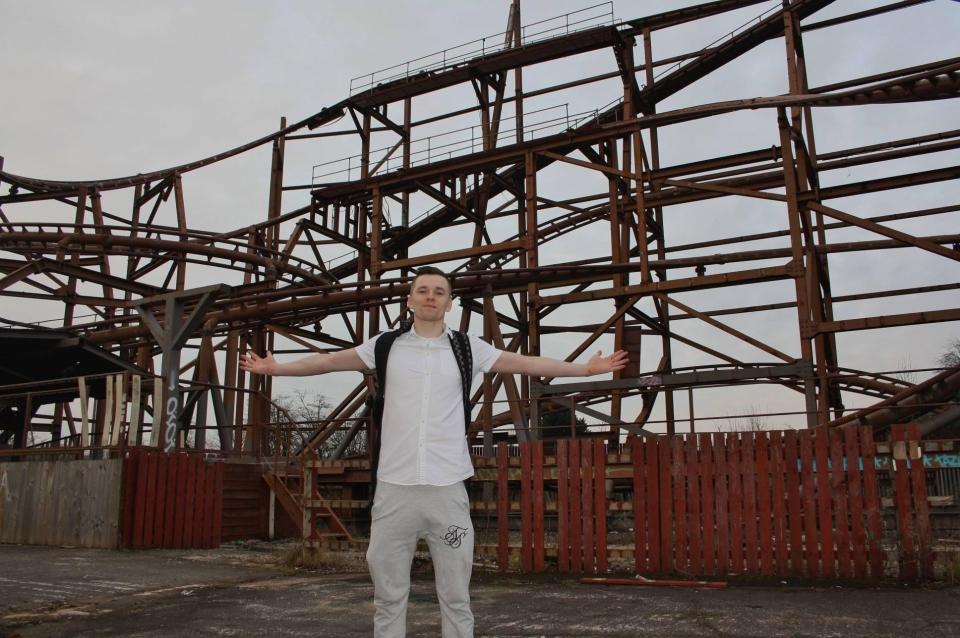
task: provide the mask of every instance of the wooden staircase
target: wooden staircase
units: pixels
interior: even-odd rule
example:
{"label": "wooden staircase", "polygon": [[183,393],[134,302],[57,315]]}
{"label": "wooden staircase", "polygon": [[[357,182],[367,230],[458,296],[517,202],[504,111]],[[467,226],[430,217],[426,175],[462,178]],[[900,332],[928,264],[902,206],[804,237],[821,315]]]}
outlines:
{"label": "wooden staircase", "polygon": [[353,537],[325,498],[318,492],[316,476],[317,465],[308,460],[294,466],[272,467],[268,464],[264,464],[263,479],[275,495],[278,503],[294,521],[300,521],[303,540],[306,547],[321,547],[326,541],[337,540],[354,541]]}

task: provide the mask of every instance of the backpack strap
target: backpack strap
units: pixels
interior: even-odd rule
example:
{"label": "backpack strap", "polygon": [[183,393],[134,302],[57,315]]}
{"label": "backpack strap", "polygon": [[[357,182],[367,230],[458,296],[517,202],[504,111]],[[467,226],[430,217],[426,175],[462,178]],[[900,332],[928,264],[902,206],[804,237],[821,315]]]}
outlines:
{"label": "backpack strap", "polygon": [[381,430],[385,402],[386,374],[389,353],[394,343],[399,336],[410,329],[411,325],[401,324],[400,328],[382,334],[374,345],[374,352],[376,376],[375,383],[376,389],[372,405],[372,418],[368,444],[371,451],[370,484],[370,506],[372,507],[376,486],[380,452]]}
{"label": "backpack strap", "polygon": [[465,433],[468,433],[471,420],[470,401],[470,390],[473,374],[472,375],[473,366],[471,345],[467,334],[459,331],[450,331],[449,338],[453,353],[461,375]]}

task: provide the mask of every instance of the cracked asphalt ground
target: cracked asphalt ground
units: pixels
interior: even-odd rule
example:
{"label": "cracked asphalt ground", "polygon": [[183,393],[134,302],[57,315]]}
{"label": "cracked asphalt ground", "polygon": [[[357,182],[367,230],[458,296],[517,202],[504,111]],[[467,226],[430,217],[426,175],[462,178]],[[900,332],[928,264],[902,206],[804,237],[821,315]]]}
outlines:
{"label": "cracked asphalt ground", "polygon": [[[359,559],[302,571],[283,565],[283,554],[291,550],[290,544],[253,543],[210,550],[167,550],[132,552],[0,545],[0,636],[5,638],[63,636],[317,636],[349,638],[372,635],[372,587]],[[863,589],[791,586],[763,587],[733,586],[724,590],[591,586],[555,574],[527,577],[477,572],[472,593],[478,637],[703,637],[909,636],[916,638],[960,635],[960,588],[914,589],[893,588]],[[439,637],[439,611],[428,565],[416,567],[408,619],[408,637]]]}

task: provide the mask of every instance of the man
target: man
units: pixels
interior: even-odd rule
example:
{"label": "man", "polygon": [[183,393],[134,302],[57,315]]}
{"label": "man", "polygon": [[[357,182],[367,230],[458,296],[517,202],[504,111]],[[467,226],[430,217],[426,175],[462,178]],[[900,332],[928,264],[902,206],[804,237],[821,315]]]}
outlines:
{"label": "man", "polygon": [[[443,317],[452,309],[452,289],[449,277],[436,267],[420,268],[411,286],[407,305],[413,316],[412,328],[396,338],[388,356],[381,436],[377,486],[374,499],[367,559],[375,590],[375,637],[380,638],[402,638],[405,634],[411,566],[418,539],[426,539],[433,561],[444,638],[472,638],[473,620],[469,596],[474,540],[468,498],[463,482],[473,474],[465,432],[462,378]],[[475,337],[469,337],[472,362],[471,379],[480,372],[525,374],[540,377],[586,376],[618,371],[626,365],[627,354],[621,350],[606,358],[599,351],[585,365],[501,351]],[[357,347],[329,354],[316,354],[288,363],[277,363],[269,352],[264,359],[251,352],[240,362],[243,370],[259,374],[301,376],[348,370],[363,371],[375,368],[375,344],[382,334]]]}

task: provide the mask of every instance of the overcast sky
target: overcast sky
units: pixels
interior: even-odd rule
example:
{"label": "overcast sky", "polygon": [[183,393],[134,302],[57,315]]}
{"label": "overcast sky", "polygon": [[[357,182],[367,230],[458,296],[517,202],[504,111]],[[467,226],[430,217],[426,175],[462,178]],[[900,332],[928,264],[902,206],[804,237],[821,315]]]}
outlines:
{"label": "overcast sky", "polygon": [[[87,2],[0,0],[0,59],[4,59],[4,106],[0,124],[0,149],[6,172],[33,177],[68,180],[109,178],[157,170],[221,152],[275,130],[282,115],[295,122],[347,97],[350,78],[504,30],[509,0],[435,2],[423,0],[308,2],[92,0]],[[806,38],[810,85],[814,86],[956,56],[960,2],[936,0],[925,5],[845,26],[810,33]],[[185,177],[188,218],[192,227],[223,230],[264,220],[270,152],[265,148]],[[958,128],[956,100],[925,104],[816,110],[820,152]],[[841,364],[869,370],[932,366],[957,327],[949,323],[840,335]],[[772,115],[751,113],[681,126],[662,136],[663,164],[679,163],[779,144]],[[707,102],[786,93],[783,42],[775,39],[658,106],[661,111]],[[868,268],[848,255],[830,256],[835,294],[958,281],[957,263],[911,251],[878,252]],[[785,227],[779,207],[756,201],[678,206],[667,223],[668,242],[676,243]],[[778,3],[771,2],[653,36],[656,59],[701,48]],[[834,206],[865,216],[957,203],[960,187],[942,182],[902,196],[889,193],[832,202]],[[797,356],[796,317],[794,311],[762,317],[749,316],[729,322]],[[608,50],[525,76],[525,89],[616,69]],[[885,300],[838,308],[839,318],[957,307],[956,291],[920,300]],[[869,167],[823,176],[831,184],[955,164],[960,157],[956,152]],[[312,166],[356,151],[307,144],[288,147],[285,183],[309,182]],[[758,286],[732,299],[729,290],[684,299],[702,309],[790,300],[789,289]],[[794,395],[744,396],[731,401],[704,391],[708,412],[734,414],[796,406]],[[522,0],[524,25],[588,6],[590,2]],[[616,85],[602,85],[561,97],[569,112],[601,106],[617,96]],[[616,19],[631,19],[695,2],[615,2]],[[688,336],[722,344],[749,361],[758,356],[705,327],[688,320],[677,326]],[[956,214],[896,226],[917,234],[957,232]],[[585,189],[560,173],[543,176],[544,189],[556,198]],[[883,3],[841,0],[808,22]],[[0,313],[18,320],[36,320],[60,314],[26,305]],[[832,234],[831,241],[877,239],[862,232]],[[558,261],[579,245],[558,245],[544,254]],[[573,339],[551,345],[561,357],[577,342]],[[697,360],[682,349],[675,352],[677,366]],[[428,106],[452,109],[456,95]],[[301,201],[290,195],[283,204],[288,210]],[[47,209],[36,207],[37,218],[48,219]]]}

